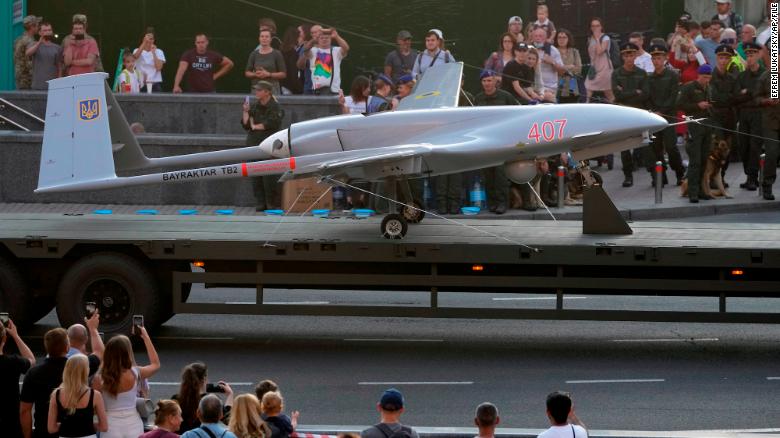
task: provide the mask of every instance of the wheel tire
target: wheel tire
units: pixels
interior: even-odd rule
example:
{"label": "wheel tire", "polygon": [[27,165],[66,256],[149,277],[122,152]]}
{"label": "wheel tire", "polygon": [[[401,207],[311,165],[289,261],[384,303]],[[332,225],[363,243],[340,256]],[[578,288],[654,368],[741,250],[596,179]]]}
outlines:
{"label": "wheel tire", "polygon": [[403,215],[397,214],[388,214],[383,220],[381,224],[381,229],[384,237],[390,239],[400,239],[404,237],[408,230],[408,224]]}
{"label": "wheel tire", "polygon": [[96,301],[101,317],[101,329],[107,334],[130,334],[133,315],[144,315],[144,323],[147,328],[154,329],[161,323],[161,296],[157,279],[148,266],[136,259],[125,254],[105,252],[89,255],[79,260],[70,267],[62,279],[57,294],[57,313],[61,325],[66,327],[74,323],[82,323],[85,315],[85,302]]}
{"label": "wheel tire", "polygon": [[26,282],[17,267],[12,263],[4,258],[0,257],[0,308],[3,312],[7,312],[17,326],[22,327],[33,324],[32,318],[34,303],[29,293]]}
{"label": "wheel tire", "polygon": [[417,200],[407,203],[417,209],[412,209],[403,205],[398,208],[399,212],[405,219],[407,223],[414,224],[419,223],[425,218],[425,213],[422,209],[422,203]]}
{"label": "wheel tire", "polygon": [[594,182],[596,185],[603,186],[603,179],[599,172],[593,171],[591,171],[591,174],[594,180]]}

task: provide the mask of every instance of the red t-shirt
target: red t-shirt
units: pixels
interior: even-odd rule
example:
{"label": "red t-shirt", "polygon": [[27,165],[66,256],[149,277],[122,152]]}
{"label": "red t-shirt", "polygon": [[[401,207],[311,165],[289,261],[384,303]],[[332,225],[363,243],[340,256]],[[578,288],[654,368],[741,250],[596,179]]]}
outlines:
{"label": "red t-shirt", "polygon": [[207,51],[203,54],[198,54],[194,48],[183,53],[179,60],[188,63],[187,74],[187,91],[191,92],[208,93],[216,92],[215,83],[213,76],[219,68],[223,58],[221,54],[211,51]]}
{"label": "red t-shirt", "polygon": [[[65,53],[72,51],[72,61],[86,59],[90,54],[94,54],[95,56],[99,56],[98,46],[95,40],[96,39],[89,38],[82,40],[73,40],[71,44],[65,49]],[[71,65],[68,70],[68,75],[73,75],[85,73],[90,73],[95,71],[95,62],[91,65],[81,66]]]}

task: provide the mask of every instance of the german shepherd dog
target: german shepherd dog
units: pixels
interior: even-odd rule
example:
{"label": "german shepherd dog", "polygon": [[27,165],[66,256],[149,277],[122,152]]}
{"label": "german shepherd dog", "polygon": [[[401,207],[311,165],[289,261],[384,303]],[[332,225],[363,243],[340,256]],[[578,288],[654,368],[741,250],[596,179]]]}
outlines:
{"label": "german shepherd dog", "polygon": [[[702,175],[701,188],[702,186],[702,194],[706,197],[719,197],[732,198],[732,196],[727,192],[722,179],[721,170],[729,156],[730,150],[729,143],[725,140],[717,139],[714,135],[712,141],[713,146],[708,155]],[[686,177],[681,186],[681,196],[688,196],[688,181]],[[710,189],[713,182],[716,189]]]}

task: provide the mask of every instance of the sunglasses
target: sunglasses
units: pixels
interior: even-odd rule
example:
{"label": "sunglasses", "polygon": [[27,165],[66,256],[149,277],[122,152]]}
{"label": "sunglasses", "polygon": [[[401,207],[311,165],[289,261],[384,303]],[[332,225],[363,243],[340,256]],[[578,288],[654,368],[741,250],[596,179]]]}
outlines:
{"label": "sunglasses", "polygon": [[721,44],[734,44],[736,43],[736,39],[732,39],[731,38],[727,39],[723,39],[721,40]]}

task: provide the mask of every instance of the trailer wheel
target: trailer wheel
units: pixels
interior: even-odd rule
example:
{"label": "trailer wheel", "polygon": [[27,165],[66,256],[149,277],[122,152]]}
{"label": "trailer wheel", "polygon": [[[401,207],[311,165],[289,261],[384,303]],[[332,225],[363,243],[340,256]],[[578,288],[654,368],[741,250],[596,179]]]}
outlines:
{"label": "trailer wheel", "polygon": [[161,301],[159,287],[154,273],[143,263],[132,257],[117,253],[96,253],[82,258],[72,265],[61,280],[57,296],[57,313],[61,325],[66,327],[74,323],[81,323],[85,319],[85,302],[96,302],[101,318],[101,330],[107,333],[118,334],[129,334],[133,315],[143,315],[146,328],[155,329],[161,322]]}
{"label": "trailer wheel", "polygon": [[0,256],[0,308],[2,312],[7,312],[17,326],[25,326],[35,323],[31,319],[31,314],[34,303],[29,294],[25,280],[16,266]]}

